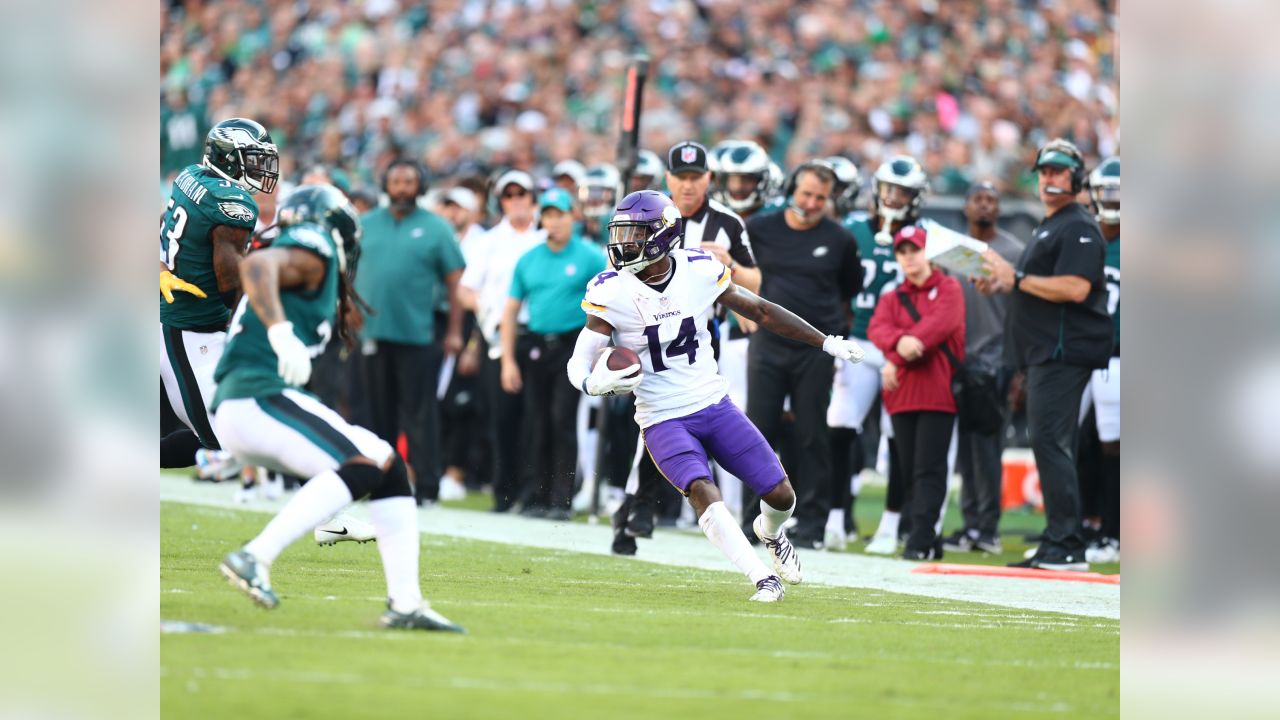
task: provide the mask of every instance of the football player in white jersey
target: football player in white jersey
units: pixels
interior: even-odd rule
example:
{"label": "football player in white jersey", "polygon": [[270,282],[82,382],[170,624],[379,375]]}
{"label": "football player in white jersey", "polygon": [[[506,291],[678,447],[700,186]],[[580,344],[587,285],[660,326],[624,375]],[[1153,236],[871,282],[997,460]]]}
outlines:
{"label": "football player in white jersey", "polygon": [[[687,497],[707,538],[757,586],[753,601],[777,602],[785,595],[780,579],[793,584],[802,581],[800,562],[782,527],[795,510],[795,493],[775,453],[744,413],[728,397],[726,380],[719,374],[711,351],[708,321],[717,302],[777,334],[817,347],[838,358],[858,363],[864,354],[858,344],[837,336],[826,336],[794,314],[733,284],[730,270],[704,249],[678,249],[684,222],[671,199],[654,191],[639,191],[623,198],[609,224],[608,256],[613,269],[599,274],[588,283],[582,306],[589,318],[567,367],[570,381],[592,396],[636,392],[636,418],[645,447],[666,479]],[[708,454],[762,497],[754,531],[773,557],[773,573],[764,566],[723,501],[710,473]],[[608,369],[609,344],[634,349],[641,363],[618,370]]]}

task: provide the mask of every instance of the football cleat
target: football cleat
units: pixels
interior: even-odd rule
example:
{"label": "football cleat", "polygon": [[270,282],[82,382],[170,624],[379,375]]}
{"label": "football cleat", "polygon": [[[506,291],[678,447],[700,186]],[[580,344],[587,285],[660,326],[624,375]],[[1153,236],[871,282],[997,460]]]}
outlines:
{"label": "football cleat", "polygon": [[780,530],[776,537],[770,537],[764,534],[762,527],[764,516],[759,514],[753,522],[752,526],[756,536],[769,551],[772,557],[774,569],[778,576],[790,584],[799,584],[802,580],[801,565],[794,547],[788,538],[785,530]]}
{"label": "football cleat", "polygon": [[335,517],[315,528],[314,533],[315,542],[323,547],[346,541],[361,543],[365,543],[376,539],[374,528],[370,524],[357,519],[346,513],[339,513]]}
{"label": "football cleat", "polygon": [[452,632],[465,634],[466,630],[432,609],[428,601],[423,601],[420,606],[408,612],[398,612],[388,600],[388,609],[381,617],[379,622],[382,627],[390,629],[405,629]]}
{"label": "football cleat", "polygon": [[892,555],[896,553],[898,544],[897,538],[891,535],[886,535],[876,534],[865,548],[865,552],[872,554],[887,555]]}
{"label": "football cleat", "polygon": [[959,530],[942,540],[945,550],[952,552],[971,552],[976,546],[976,540],[978,536],[977,530]]}
{"label": "football cleat", "polygon": [[279,605],[279,599],[271,588],[268,565],[260,562],[250,553],[243,549],[227,554],[219,567],[221,572],[233,586],[245,593],[257,604],[266,609],[273,609]]}
{"label": "football cleat", "polygon": [[779,602],[783,600],[785,594],[785,590],[778,576],[771,575],[763,579],[756,583],[757,592],[750,597],[748,601],[763,602]]}

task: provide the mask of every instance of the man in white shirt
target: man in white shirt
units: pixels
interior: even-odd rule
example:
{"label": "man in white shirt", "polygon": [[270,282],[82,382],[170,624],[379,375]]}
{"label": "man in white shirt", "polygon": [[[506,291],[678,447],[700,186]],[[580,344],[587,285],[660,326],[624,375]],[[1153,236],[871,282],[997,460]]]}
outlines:
{"label": "man in white shirt", "polygon": [[[505,512],[516,502],[515,492],[524,469],[517,466],[521,448],[521,396],[504,393],[501,386],[501,357],[500,324],[516,264],[524,253],[543,242],[545,236],[535,225],[534,179],[527,172],[511,170],[501,175],[494,186],[502,213],[502,220],[486,233],[476,238],[467,252],[468,265],[459,283],[459,298],[465,308],[475,312],[481,341],[487,345],[487,358],[481,371],[481,383],[489,403],[489,432],[493,450],[493,488],[496,511]],[[527,310],[522,309],[519,321],[522,328],[527,324]]]}

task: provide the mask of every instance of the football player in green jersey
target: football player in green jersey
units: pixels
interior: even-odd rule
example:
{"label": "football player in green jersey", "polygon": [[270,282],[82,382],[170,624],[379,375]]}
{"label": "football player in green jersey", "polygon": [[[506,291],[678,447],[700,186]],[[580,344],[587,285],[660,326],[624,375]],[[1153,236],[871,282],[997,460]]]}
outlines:
{"label": "football player in green jersey", "polygon": [[[921,164],[910,156],[895,156],[882,164],[874,175],[869,215],[851,214],[844,219],[845,226],[855,235],[863,268],[863,288],[853,301],[854,321],[851,336],[865,348],[873,345],[866,339],[868,325],[882,294],[902,282],[902,274],[892,250],[892,238],[899,229],[917,222],[929,181]],[[827,546],[844,547],[847,537],[845,529],[853,510],[846,516],[844,509],[851,506],[855,498],[851,487],[852,477],[857,471],[850,459],[866,417],[875,402],[881,384],[880,371],[885,361],[878,351],[869,349],[863,363],[856,366],[845,364],[838,367],[828,414],[833,456],[833,491],[842,493],[833,507],[824,536]],[[867,551],[890,555],[896,551],[899,512],[887,507],[879,528]],[[891,481],[890,505],[901,496]],[[882,429],[889,433],[889,423],[882,423]]]}
{"label": "football player in green jersey", "polygon": [[218,384],[213,403],[214,426],[225,447],[241,461],[310,479],[255,538],[225,557],[219,569],[225,578],[268,610],[280,604],[269,580],[269,568],[285,547],[356,500],[367,497],[387,583],[388,609],[381,619],[383,627],[463,632],[461,628],[437,613],[423,600],[419,580],[419,537],[417,508],[404,462],[388,443],[367,429],[352,425],[302,388],[311,373],[311,358],[320,354],[333,334],[352,348],[356,345],[349,310],[360,302],[351,282],[359,248],[360,222],[353,207],[341,192],[329,185],[306,185],[295,190],[279,209],[280,234],[270,247],[251,253],[240,265],[245,296],[236,309],[224,354],[215,373]]}
{"label": "football player in green jersey", "polygon": [[161,442],[161,467],[190,467],[199,448],[221,449],[205,410],[214,392],[213,374],[222,352],[230,312],[240,295],[239,266],[259,214],[253,194],[274,192],[278,176],[278,150],[264,127],[251,119],[235,118],[217,123],[208,133],[202,163],[184,168],[175,179],[160,230],[160,346],[163,399],[187,428],[165,436]]}
{"label": "football player in green jersey", "polygon": [[1107,241],[1104,270],[1107,292],[1107,308],[1113,319],[1114,331],[1113,354],[1106,369],[1094,370],[1085,398],[1094,404],[1097,431],[1101,449],[1099,468],[1082,468],[1080,473],[1096,472],[1099,480],[1097,505],[1100,517],[1092,519],[1099,521],[1099,536],[1086,548],[1086,560],[1091,563],[1107,563],[1120,561],[1120,246],[1120,161],[1118,157],[1104,159],[1089,176],[1087,188],[1103,238]]}

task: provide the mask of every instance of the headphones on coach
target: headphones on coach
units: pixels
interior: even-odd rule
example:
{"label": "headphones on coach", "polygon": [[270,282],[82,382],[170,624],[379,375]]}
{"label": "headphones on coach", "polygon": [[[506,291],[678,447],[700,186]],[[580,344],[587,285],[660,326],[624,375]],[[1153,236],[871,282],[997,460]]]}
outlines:
{"label": "headphones on coach", "polygon": [[391,171],[398,167],[407,167],[411,168],[415,171],[417,179],[417,190],[415,195],[415,199],[420,198],[427,192],[428,188],[427,174],[425,168],[418,162],[409,158],[401,157],[392,161],[384,171],[381,181],[381,190],[386,195],[389,176]]}
{"label": "headphones on coach", "polygon": [[834,184],[837,179],[835,168],[828,161],[821,159],[810,159],[795,168],[789,175],[784,186],[783,197],[789,201],[794,193],[798,179],[799,173],[816,171],[821,176],[826,175],[826,179]]}

